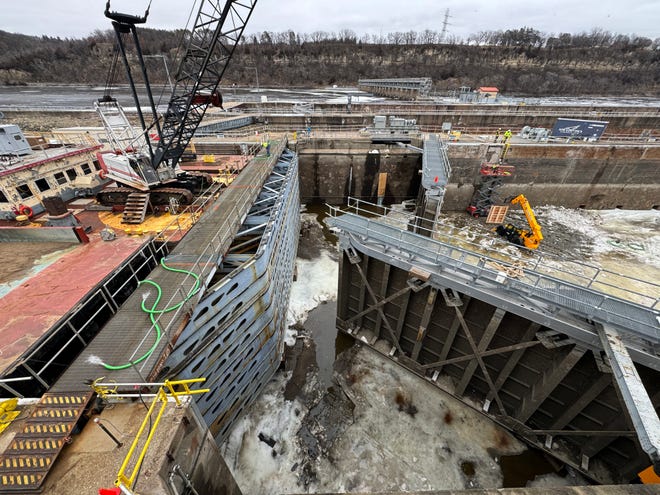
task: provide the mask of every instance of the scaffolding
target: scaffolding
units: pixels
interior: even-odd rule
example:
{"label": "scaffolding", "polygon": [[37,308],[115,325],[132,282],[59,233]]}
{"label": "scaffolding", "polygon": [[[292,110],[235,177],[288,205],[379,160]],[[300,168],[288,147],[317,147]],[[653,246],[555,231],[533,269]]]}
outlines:
{"label": "scaffolding", "polygon": [[498,163],[482,163],[479,173],[480,177],[480,183],[466,211],[476,218],[488,215],[493,205],[500,201],[498,191],[503,184],[503,179],[512,175],[515,171],[515,166],[501,165]]}

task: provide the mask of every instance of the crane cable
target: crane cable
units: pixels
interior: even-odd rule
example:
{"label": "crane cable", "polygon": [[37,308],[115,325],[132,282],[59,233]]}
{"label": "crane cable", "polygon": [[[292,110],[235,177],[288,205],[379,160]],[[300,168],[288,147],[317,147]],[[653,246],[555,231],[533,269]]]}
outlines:
{"label": "crane cable", "polygon": [[139,282],[138,286],[146,283],[154,286],[157,291],[157,296],[151,308],[146,308],[145,303],[148,296],[143,298],[141,305],[142,312],[148,313],[153,326],[156,331],[156,339],[150,348],[141,356],[137,359],[121,365],[112,365],[105,363],[101,364],[108,370],[121,370],[126,369],[145,360],[153,353],[160,341],[162,336],[162,330],[156,320],[155,315],[159,315],[165,313],[177,310],[198,292],[201,284],[200,280],[200,276],[191,271],[168,267],[165,263],[165,259],[162,258],[160,264],[166,270],[173,272],[186,274],[195,278],[195,283],[183,300],[172,306],[162,309],[156,309],[162,296],[162,289],[159,284],[151,280],[144,280]]}
{"label": "crane cable", "polygon": [[112,89],[114,85],[116,78],[117,68],[119,56],[119,44],[116,40],[115,47],[113,51],[113,58],[111,63],[108,68],[108,72],[106,78],[104,93],[104,97],[110,97]]}

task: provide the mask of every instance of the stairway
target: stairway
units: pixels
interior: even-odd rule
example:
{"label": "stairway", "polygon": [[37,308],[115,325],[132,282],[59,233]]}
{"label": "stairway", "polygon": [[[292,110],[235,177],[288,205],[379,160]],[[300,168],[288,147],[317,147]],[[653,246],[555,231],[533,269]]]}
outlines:
{"label": "stairway", "polygon": [[132,193],[129,194],[125,204],[121,223],[134,224],[139,224],[144,221],[149,203],[150,193]]}
{"label": "stairway", "polygon": [[71,437],[81,416],[92,399],[93,393],[89,392],[53,393],[44,394],[27,419],[0,456],[0,495],[10,494],[22,495],[42,493],[42,483],[64,447],[71,442]]}

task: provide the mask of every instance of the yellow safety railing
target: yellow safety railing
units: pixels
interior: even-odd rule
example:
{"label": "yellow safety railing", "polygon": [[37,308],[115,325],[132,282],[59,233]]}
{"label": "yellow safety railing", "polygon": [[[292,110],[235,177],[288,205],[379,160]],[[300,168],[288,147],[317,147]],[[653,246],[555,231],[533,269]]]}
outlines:
{"label": "yellow safety railing", "polygon": [[[129,493],[135,482],[141,466],[159,423],[163,415],[169,399],[171,396],[176,401],[177,405],[181,405],[179,398],[183,396],[189,396],[209,392],[211,389],[202,389],[190,390],[189,384],[204,382],[206,378],[191,379],[172,381],[166,380],[159,389],[154,400],[151,405],[123,462],[114,485]],[[132,462],[143,434],[149,423],[152,416],[158,405],[160,406],[144,444],[137,455],[137,459]],[[127,473],[131,464],[133,465],[131,474]]]}

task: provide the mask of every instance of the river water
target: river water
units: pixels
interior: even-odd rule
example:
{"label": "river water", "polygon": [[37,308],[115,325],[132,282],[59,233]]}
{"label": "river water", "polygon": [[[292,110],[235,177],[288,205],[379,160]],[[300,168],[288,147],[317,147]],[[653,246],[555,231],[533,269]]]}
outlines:
{"label": "river water", "polygon": [[[48,110],[75,111],[93,111],[93,102],[104,95],[105,86],[79,85],[50,85],[0,86],[0,111]],[[282,88],[224,87],[219,88],[225,102],[243,102],[278,101],[298,103],[312,102],[317,103],[346,103],[349,95],[353,104],[376,101],[386,101],[386,98],[377,97],[353,87],[332,87],[323,88],[298,88],[294,89]],[[514,105],[523,104],[546,105],[623,106],[660,107],[660,98],[627,97],[554,97],[532,98],[511,96],[498,98],[497,103]],[[130,90],[127,85],[118,85],[110,92],[127,110],[135,106]],[[165,107],[171,93],[170,86],[154,85],[152,90],[156,103]],[[432,99],[439,103],[457,103],[456,98],[445,96],[437,96]],[[139,90],[141,101],[146,102],[146,92]]]}
{"label": "river water", "polygon": [[[105,91],[105,86],[77,85],[59,85],[35,86],[0,86],[0,111],[29,111],[33,110],[68,111],[93,111],[93,102],[102,97]],[[297,103],[310,102],[327,103],[336,102],[345,103],[349,94],[354,103],[369,101],[383,98],[373,98],[369,94],[353,88],[328,88],[308,89],[250,88],[220,87],[225,102],[245,102],[280,101]],[[117,86],[110,93],[124,107],[128,109],[136,107],[129,86]],[[152,86],[155,103],[161,107],[166,106],[171,94],[169,86]],[[139,93],[143,105],[147,102],[146,93],[142,88]]]}

